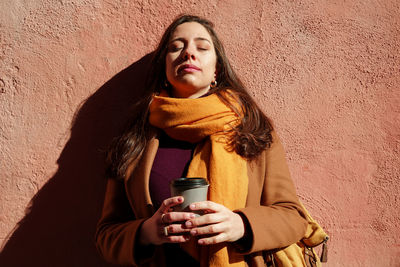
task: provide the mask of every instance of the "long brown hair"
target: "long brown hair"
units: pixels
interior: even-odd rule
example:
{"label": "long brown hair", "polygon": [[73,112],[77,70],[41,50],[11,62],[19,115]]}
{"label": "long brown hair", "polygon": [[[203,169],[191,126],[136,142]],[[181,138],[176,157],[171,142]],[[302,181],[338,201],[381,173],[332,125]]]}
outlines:
{"label": "long brown hair", "polygon": [[[151,136],[152,128],[148,122],[149,107],[153,93],[159,93],[162,88],[166,89],[165,59],[170,38],[177,26],[186,22],[196,22],[202,25],[207,30],[211,37],[214,45],[217,57],[217,78],[218,86],[211,89],[209,93],[214,93],[237,114],[243,116],[240,124],[231,130],[234,132],[230,135],[229,147],[244,158],[249,159],[254,158],[271,145],[272,141],[271,132],[273,128],[271,123],[248,93],[244,86],[232,68],[226,55],[222,44],[214,30],[212,22],[200,17],[191,15],[181,15],[172,22],[164,33],[157,48],[153,53],[150,70],[147,79],[147,90],[143,98],[135,105],[136,117],[128,124],[126,129],[122,135],[113,142],[107,156],[108,170],[107,176],[121,179],[125,176],[128,166],[138,159],[139,159]],[[238,100],[240,111],[229,101],[233,98]]]}

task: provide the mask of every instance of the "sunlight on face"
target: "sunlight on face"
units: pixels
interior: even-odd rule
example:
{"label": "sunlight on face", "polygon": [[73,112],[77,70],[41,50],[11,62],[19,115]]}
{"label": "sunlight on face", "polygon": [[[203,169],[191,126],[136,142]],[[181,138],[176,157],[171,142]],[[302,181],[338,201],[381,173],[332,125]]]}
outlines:
{"label": "sunlight on face", "polygon": [[196,98],[207,93],[210,88],[210,83],[216,78],[216,67],[217,57],[212,39],[206,28],[196,22],[187,22],[178,26],[172,35],[168,44],[168,50],[166,56],[166,76],[173,89],[173,96],[184,98]]}

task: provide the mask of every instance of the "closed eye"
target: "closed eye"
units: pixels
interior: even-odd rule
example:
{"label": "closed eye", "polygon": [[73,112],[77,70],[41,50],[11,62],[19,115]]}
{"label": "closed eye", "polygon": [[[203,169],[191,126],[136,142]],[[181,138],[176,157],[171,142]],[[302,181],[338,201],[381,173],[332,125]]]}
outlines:
{"label": "closed eye", "polygon": [[183,47],[175,47],[177,48],[173,48],[172,51],[175,52],[179,51],[183,49]]}
{"label": "closed eye", "polygon": [[199,47],[198,50],[203,51],[207,51],[208,49],[207,48],[203,48]]}
{"label": "closed eye", "polygon": [[183,49],[183,46],[170,46],[168,50],[171,52],[177,52]]}

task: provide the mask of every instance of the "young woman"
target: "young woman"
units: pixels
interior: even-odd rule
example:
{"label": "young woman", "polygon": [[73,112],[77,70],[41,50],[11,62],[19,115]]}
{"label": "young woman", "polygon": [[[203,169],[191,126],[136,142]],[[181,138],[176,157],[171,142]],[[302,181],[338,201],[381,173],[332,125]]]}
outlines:
{"label": "young woman", "polygon": [[[283,148],[269,120],[251,98],[231,67],[210,21],[195,16],[184,15],[177,18],[166,30],[155,52],[149,77],[148,92],[139,106],[137,115],[126,132],[115,142],[109,153],[109,176],[102,215],[97,227],[96,238],[97,247],[106,260],[122,265],[155,266],[265,266],[265,252],[285,247],[300,240],[305,234],[307,223],[303,210],[300,205],[286,163]],[[184,201],[182,196],[170,197],[169,182],[178,177],[206,177],[210,185],[208,200],[190,205],[190,212],[177,212],[172,209]],[[200,210],[206,214],[198,217],[192,212]]]}

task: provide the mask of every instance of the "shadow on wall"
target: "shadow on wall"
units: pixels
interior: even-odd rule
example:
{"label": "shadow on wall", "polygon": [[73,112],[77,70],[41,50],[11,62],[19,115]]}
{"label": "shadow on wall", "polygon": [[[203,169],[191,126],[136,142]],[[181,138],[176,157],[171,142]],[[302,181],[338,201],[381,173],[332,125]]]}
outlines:
{"label": "shadow on wall", "polygon": [[148,70],[151,54],[149,54],[116,75],[86,100],[77,113],[71,131],[71,136],[58,159],[59,169],[55,174],[39,191],[33,198],[25,216],[17,226],[0,254],[0,266],[11,267],[62,266],[69,267],[114,266],[104,262],[96,250],[94,243],[95,226],[100,216],[106,183],[104,175],[105,166],[104,162],[105,150],[115,136],[119,134],[122,127],[130,117],[130,107],[133,102],[141,97],[145,86],[144,78]]}

